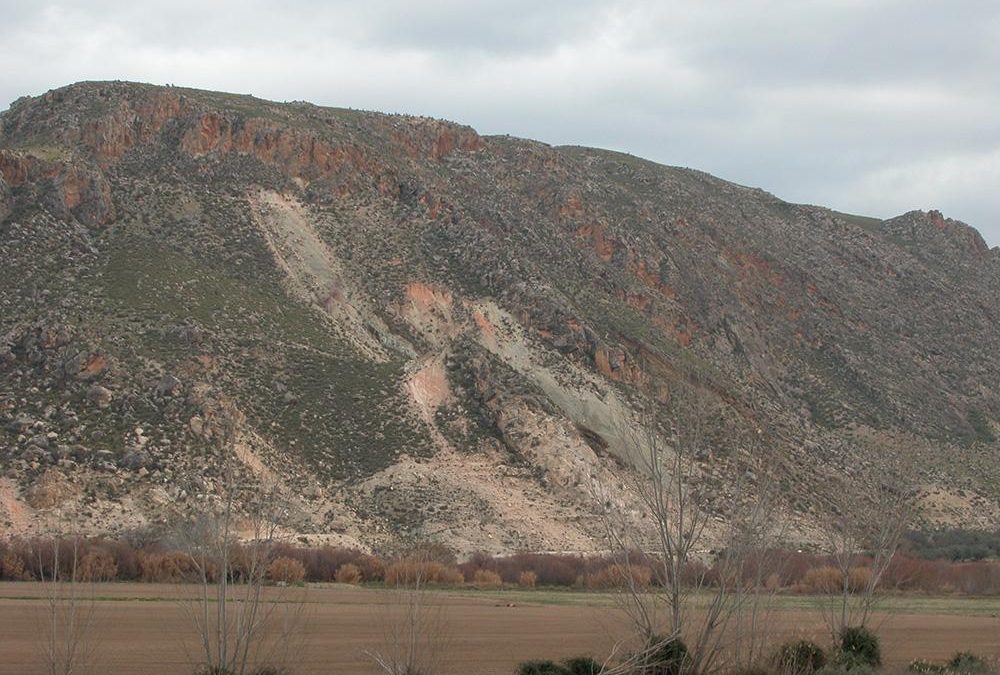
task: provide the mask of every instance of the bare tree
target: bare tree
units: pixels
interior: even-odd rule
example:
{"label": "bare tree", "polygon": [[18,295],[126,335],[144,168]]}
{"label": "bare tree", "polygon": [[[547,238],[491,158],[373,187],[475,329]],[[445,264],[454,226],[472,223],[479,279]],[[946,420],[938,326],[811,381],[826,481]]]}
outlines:
{"label": "bare tree", "polygon": [[733,461],[734,486],[732,498],[725,504],[724,511],[727,525],[724,537],[725,546],[716,560],[716,583],[720,586],[717,595],[732,595],[729,606],[723,610],[730,612],[725,643],[729,664],[749,669],[760,665],[770,647],[770,616],[773,611],[777,584],[768,586],[769,578],[778,571],[777,550],[785,533],[785,522],[780,510],[779,486],[774,474],[773,455],[763,430],[757,427],[745,436],[741,453]]}
{"label": "bare tree", "polygon": [[196,598],[182,603],[184,612],[198,639],[199,662],[210,672],[243,675],[260,666],[275,666],[286,662],[292,655],[292,645],[300,641],[304,598],[302,593],[294,593],[283,584],[273,588],[268,587],[268,573],[278,539],[284,500],[275,487],[241,475],[240,463],[235,451],[240,416],[231,411],[220,433],[216,458],[220,471],[218,492],[197,517],[183,527],[179,535],[180,548],[186,552],[198,590]]}
{"label": "bare tree", "polygon": [[[760,650],[759,643],[746,640],[759,634],[763,587],[768,563],[766,552],[775,539],[777,520],[773,495],[759,480],[756,491],[748,490],[749,477],[767,475],[756,435],[752,447],[743,447],[743,461],[729,460],[738,470],[730,493],[721,500],[707,491],[697,463],[715,454],[708,441],[713,407],[710,400],[696,390],[673,390],[666,408],[654,400],[645,400],[640,421],[619,430],[631,468],[620,477],[637,499],[639,513],[630,512],[624,504],[605,497],[603,519],[609,546],[622,562],[620,604],[644,647],[625,663],[622,671],[656,665],[648,661],[665,653],[663,647],[685,635],[690,648],[682,669],[694,673],[712,672],[724,651],[733,651],[738,642],[743,652]],[[711,520],[721,523],[712,537],[721,547],[710,570],[706,533]],[[655,583],[649,587],[640,583],[641,575],[631,573],[634,565],[652,563]]]}
{"label": "bare tree", "polygon": [[[890,443],[878,443],[857,461],[855,471],[832,496],[832,513],[826,523],[827,546],[840,577],[839,593],[824,604],[824,615],[835,640],[845,628],[852,626],[866,626],[871,618],[880,597],[878,592],[882,578],[898,548],[907,527],[912,521],[916,509],[915,466],[904,449]],[[866,560],[868,573],[860,579],[852,578],[852,572]]]}
{"label": "bare tree", "polygon": [[38,577],[45,590],[44,615],[41,622],[39,633],[41,640],[40,650],[46,675],[79,675],[88,671],[93,665],[94,648],[93,637],[95,602],[91,587],[89,593],[81,581],[79,566],[79,540],[54,537],[50,542],[37,544],[36,553]]}
{"label": "bare tree", "polygon": [[390,581],[393,585],[393,598],[385,607],[385,615],[382,621],[383,635],[381,648],[366,651],[378,672],[387,675],[434,675],[443,671],[450,641],[449,625],[439,597],[430,590],[436,563],[431,546],[419,546],[397,558],[393,565],[398,571]]}

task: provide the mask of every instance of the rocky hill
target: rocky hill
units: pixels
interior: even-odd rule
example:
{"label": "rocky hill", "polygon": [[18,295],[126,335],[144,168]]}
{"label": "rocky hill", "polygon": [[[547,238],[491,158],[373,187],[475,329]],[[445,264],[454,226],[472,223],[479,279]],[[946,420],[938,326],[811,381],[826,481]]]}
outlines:
{"label": "rocky hill", "polygon": [[719,407],[717,432],[698,469],[707,486],[725,495],[724,467],[746,429],[765,428],[797,538],[809,541],[828,494],[873,452],[902,452],[918,461],[926,521],[988,525],[1000,516],[1000,249],[989,249],[975,229],[934,212],[915,211],[884,222],[796,204],[701,173],[606,151],[490,136],[447,122],[140,84],[80,83],[15,102],[0,120],[0,525],[16,535],[50,531],[117,532],[165,525],[219,490],[219,444],[235,447],[246,479],[275,483],[287,503],[286,528],[305,537],[379,548],[404,535],[440,539],[462,550],[587,550],[600,546],[593,501],[622,464],[620,429],[631,422],[639,396],[696,386]]}

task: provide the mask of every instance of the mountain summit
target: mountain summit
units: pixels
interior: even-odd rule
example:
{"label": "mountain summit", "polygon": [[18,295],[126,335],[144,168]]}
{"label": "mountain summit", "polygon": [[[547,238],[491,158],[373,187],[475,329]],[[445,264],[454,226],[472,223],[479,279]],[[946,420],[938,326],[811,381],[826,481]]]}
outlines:
{"label": "mountain summit", "polygon": [[17,100],[0,118],[0,526],[16,534],[54,531],[117,532],[163,525],[217,491],[221,477],[212,449],[230,443],[247,478],[274,483],[288,504],[285,527],[305,537],[376,548],[406,537],[437,538],[462,550],[592,550],[601,546],[593,504],[623,465],[620,430],[632,422],[642,396],[664,396],[680,384],[698,389],[718,413],[715,434],[697,469],[707,488],[726,495],[722,468],[745,435],[763,429],[797,538],[808,543],[830,493],[876,452],[904,452],[919,466],[924,520],[931,523],[995,524],[1000,514],[1000,249],[989,249],[975,229],[937,213],[915,211],[884,221],[796,204],[692,170],[663,166],[619,153],[478,134],[468,127],[438,120],[264,101],[247,96],[118,82],[88,82]]}

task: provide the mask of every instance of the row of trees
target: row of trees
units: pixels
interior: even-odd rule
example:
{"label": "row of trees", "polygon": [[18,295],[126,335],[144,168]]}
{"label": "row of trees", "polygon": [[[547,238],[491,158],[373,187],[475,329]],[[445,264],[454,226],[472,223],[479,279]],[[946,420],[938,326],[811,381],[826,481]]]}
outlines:
{"label": "row of trees", "polygon": [[[429,582],[438,586],[521,587],[557,586],[587,590],[607,590],[619,587],[623,564],[621,554],[518,553],[496,556],[478,552],[462,562],[447,546],[429,547],[434,563]],[[156,583],[189,583],[199,575],[188,551],[174,549],[163,542],[153,540],[136,549],[128,541],[99,538],[75,539],[62,539],[59,558],[63,574],[68,575],[74,558],[80,582],[138,581]],[[356,549],[330,546],[310,547],[280,542],[268,546],[266,578],[271,584],[313,582],[363,583],[393,585],[407,565],[398,550],[382,557]],[[920,559],[900,550],[888,563],[879,584],[884,592],[916,592],[940,594],[1000,595],[1000,559],[965,562]],[[780,548],[763,554],[770,570],[763,583],[767,590],[787,594],[841,594],[842,574],[833,555]],[[14,539],[0,542],[0,581],[31,581],[52,575],[55,550],[49,539]],[[706,562],[691,560],[685,565],[681,580],[688,586],[696,579],[709,586],[725,583],[729,559],[725,552]],[[659,563],[644,551],[630,553],[631,570],[640,584],[660,584]],[[851,591],[858,591],[870,581],[875,560],[865,554],[849,572]],[[239,577],[247,576],[245,569],[253,564],[253,555],[240,543],[233,546],[230,555]]]}

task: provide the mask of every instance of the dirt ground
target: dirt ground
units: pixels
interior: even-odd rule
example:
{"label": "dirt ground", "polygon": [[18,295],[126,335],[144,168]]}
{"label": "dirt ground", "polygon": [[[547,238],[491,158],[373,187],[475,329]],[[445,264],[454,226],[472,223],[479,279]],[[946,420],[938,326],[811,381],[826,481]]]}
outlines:
{"label": "dirt ground", "polygon": [[[558,658],[586,654],[603,658],[623,633],[624,619],[607,596],[583,593],[491,591],[473,592],[438,592],[430,595],[437,606],[447,647],[444,672],[455,674],[510,675],[518,662],[535,658]],[[197,591],[197,587],[144,584],[100,584],[87,591],[88,600],[81,607],[92,607],[94,673],[113,675],[179,675],[192,673],[196,649],[184,599]],[[376,650],[386,641],[396,595],[388,590],[333,585],[269,591],[284,600],[278,607],[293,614],[296,638],[280,641],[293,673],[338,674],[375,673],[366,651]],[[896,670],[914,658],[944,659],[961,649],[1000,659],[1000,599],[914,599],[890,600],[878,627],[888,665]],[[0,674],[42,673],[37,657],[46,621],[44,588],[31,583],[0,583]],[[823,640],[824,628],[820,613],[804,599],[785,599],[769,621],[774,642],[799,636]]]}

